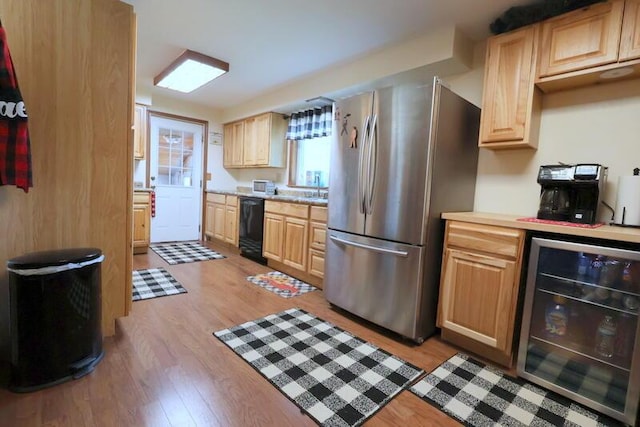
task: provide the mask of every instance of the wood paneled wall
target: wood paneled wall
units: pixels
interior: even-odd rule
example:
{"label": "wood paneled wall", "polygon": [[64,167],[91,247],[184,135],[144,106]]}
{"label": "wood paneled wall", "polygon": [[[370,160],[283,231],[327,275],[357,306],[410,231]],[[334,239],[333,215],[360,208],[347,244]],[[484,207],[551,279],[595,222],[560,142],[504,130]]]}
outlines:
{"label": "wood paneled wall", "polygon": [[[0,186],[0,290],[0,300],[6,312],[8,303],[8,287],[5,267],[7,259],[34,251],[78,247],[99,247],[106,258],[102,265],[102,321],[104,335],[113,335],[116,318],[125,315],[131,296],[125,292],[130,289],[132,253],[131,242],[132,152],[133,18],[132,6],[115,0],[0,0],[0,18],[7,33],[8,43],[29,117],[34,187],[27,194],[12,186]],[[5,346],[9,329],[5,326],[0,337]]]}

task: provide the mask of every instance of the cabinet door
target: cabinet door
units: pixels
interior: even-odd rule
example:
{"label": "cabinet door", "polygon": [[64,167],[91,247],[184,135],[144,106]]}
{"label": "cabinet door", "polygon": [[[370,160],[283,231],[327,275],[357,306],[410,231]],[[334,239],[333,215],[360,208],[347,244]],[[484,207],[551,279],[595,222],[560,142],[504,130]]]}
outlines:
{"label": "cabinet door", "polygon": [[618,58],[618,48],[620,40],[624,0],[614,0],[608,2],[595,4],[586,8],[574,11],[546,21],[542,23],[542,33],[538,77],[550,76],[616,62]]}
{"label": "cabinet door", "polygon": [[224,168],[228,168],[234,166],[232,162],[232,155],[234,148],[235,143],[233,131],[234,127],[233,123],[225,124],[223,130],[224,135],[223,144],[223,164]]}
{"label": "cabinet door", "polygon": [[445,252],[444,266],[441,290],[441,328],[450,330],[510,355],[513,330],[513,318],[515,306],[514,298],[516,294],[515,273],[516,269],[515,262],[447,248]]}
{"label": "cabinet door", "polygon": [[150,216],[150,208],[148,204],[134,204],[133,209],[133,219],[134,223],[133,232],[133,238],[134,252],[139,253],[146,252],[150,238],[149,220]]}
{"label": "cabinet door", "polygon": [[305,219],[285,217],[284,226],[284,243],[283,262],[284,264],[306,272],[307,256],[308,234],[308,221]]}
{"label": "cabinet door", "polygon": [[625,7],[620,47],[619,60],[622,61],[640,58],[640,1],[636,0],[627,0]]}
{"label": "cabinet door", "polygon": [[282,262],[283,258],[284,221],[284,216],[266,212],[264,216],[263,248],[263,256],[277,261]]}
{"label": "cabinet door", "polygon": [[213,238],[214,232],[214,203],[207,202],[205,206],[205,235]]}
{"label": "cabinet door", "polygon": [[225,224],[226,210],[225,205],[217,203],[213,205],[213,237],[220,240],[225,240]]}
{"label": "cabinet door", "polygon": [[226,206],[225,213],[225,228],[224,226],[225,241],[232,244],[236,247],[238,244],[238,232],[237,221],[238,211],[236,206]]}
{"label": "cabinet door", "polygon": [[134,159],[144,159],[146,150],[146,107],[136,104],[134,110],[134,123],[133,127],[134,137],[133,139],[134,143]]}
{"label": "cabinet door", "polygon": [[224,125],[223,164],[225,168],[234,168],[243,166],[244,136],[244,121],[240,121]]}
{"label": "cabinet door", "polygon": [[537,43],[538,26],[534,25],[509,33],[492,37],[488,40],[487,49],[481,117],[479,146],[489,148],[537,147],[537,128],[539,119],[537,112],[540,108],[540,92],[534,87],[535,54]]}
{"label": "cabinet door", "polygon": [[271,113],[267,113],[256,117],[255,122],[256,129],[255,134],[256,139],[254,148],[255,152],[255,165],[269,165],[269,158],[271,138]]}
{"label": "cabinet door", "polygon": [[244,140],[243,155],[243,165],[248,166],[252,166],[257,164],[257,125],[256,118],[249,118],[244,121],[244,129],[243,136]]}

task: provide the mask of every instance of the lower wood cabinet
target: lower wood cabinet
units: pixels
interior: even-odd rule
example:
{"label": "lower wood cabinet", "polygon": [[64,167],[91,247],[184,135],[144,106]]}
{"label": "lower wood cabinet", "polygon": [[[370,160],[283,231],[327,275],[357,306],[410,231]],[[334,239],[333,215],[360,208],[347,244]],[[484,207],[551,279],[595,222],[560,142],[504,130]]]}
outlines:
{"label": "lower wood cabinet", "polygon": [[238,246],[239,242],[238,221],[238,200],[237,196],[231,196],[227,195],[224,214],[224,241],[231,244],[234,246]]}
{"label": "lower wood cabinet", "polygon": [[133,198],[133,253],[136,254],[147,253],[150,242],[151,208],[150,205],[150,192],[135,191]]}
{"label": "lower wood cabinet", "polygon": [[438,312],[438,325],[442,330],[442,339],[449,341],[502,365],[512,366],[514,335],[525,234],[523,230],[453,221],[448,221],[446,228]]}
{"label": "lower wood cabinet", "polygon": [[309,205],[273,201],[267,200],[265,204],[264,238],[263,245],[263,256],[273,259],[295,269],[306,271],[308,236],[308,221]]}
{"label": "lower wood cabinet", "polygon": [[205,207],[205,236],[227,243],[237,247],[239,238],[238,229],[238,197],[234,195],[228,195],[213,193],[207,193]]}
{"label": "lower wood cabinet", "polygon": [[323,278],[324,274],[324,267],[325,245],[327,225],[327,207],[311,206],[310,211],[309,240],[308,273],[316,277]]}
{"label": "lower wood cabinet", "polygon": [[324,270],[324,241],[326,234],[326,207],[267,200],[265,204],[263,251],[263,257],[281,264],[273,267],[285,267],[289,269],[286,273],[291,274],[300,279],[321,287]]}

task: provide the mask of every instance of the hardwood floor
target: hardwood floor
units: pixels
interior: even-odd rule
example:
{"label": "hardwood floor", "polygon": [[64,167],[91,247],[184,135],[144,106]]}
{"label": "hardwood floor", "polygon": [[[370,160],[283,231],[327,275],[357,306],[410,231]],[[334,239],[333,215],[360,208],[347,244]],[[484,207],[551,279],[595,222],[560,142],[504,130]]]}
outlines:
{"label": "hardwood floor", "polygon": [[[435,336],[417,346],[342,312],[332,309],[319,291],[288,299],[282,298],[246,281],[246,276],[271,270],[235,254],[224,247],[206,243],[211,248],[226,255],[228,259],[173,265],[168,265],[151,250],[145,255],[134,255],[134,269],[163,266],[187,289],[189,293],[134,302],[131,315],[117,320],[116,336],[104,339],[105,357],[91,374],[80,379],[29,394],[18,394],[0,390],[0,426],[311,426],[316,424],[250,366],[213,336],[212,332],[292,307],[300,307],[422,368],[428,372],[458,351]],[[403,391],[364,425],[373,426],[458,426],[457,422],[407,391]]]}

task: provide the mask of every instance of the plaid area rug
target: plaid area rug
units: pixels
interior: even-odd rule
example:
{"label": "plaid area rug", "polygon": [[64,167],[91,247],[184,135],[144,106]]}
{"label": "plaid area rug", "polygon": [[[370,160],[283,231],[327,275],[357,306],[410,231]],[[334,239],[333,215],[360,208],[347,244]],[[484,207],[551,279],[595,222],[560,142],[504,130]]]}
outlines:
{"label": "plaid area rug", "polygon": [[288,298],[304,294],[305,293],[317,290],[317,288],[309,284],[289,276],[283,273],[276,271],[247,277],[248,281],[255,284],[284,298]]}
{"label": "plaid area rug", "polygon": [[315,421],[324,426],[359,426],[424,372],[418,368],[335,326],[301,309],[294,308],[213,333],[223,342],[239,355]]}
{"label": "plaid area rug", "polygon": [[459,353],[445,362],[409,389],[419,397],[467,426],[492,426],[496,425],[515,426],[573,426],[577,427],[598,426],[622,426],[619,422],[591,411],[558,394],[536,387],[522,379],[510,377],[503,372],[477,361],[466,355]]}
{"label": "plaid area rug", "polygon": [[188,292],[169,272],[162,268],[153,268],[151,269],[133,270],[133,301],[134,301]]}
{"label": "plaid area rug", "polygon": [[180,243],[174,243],[151,245],[150,248],[154,251],[168,263],[172,265],[176,264],[210,260],[215,259],[224,259],[226,257],[196,242],[182,242]]}

